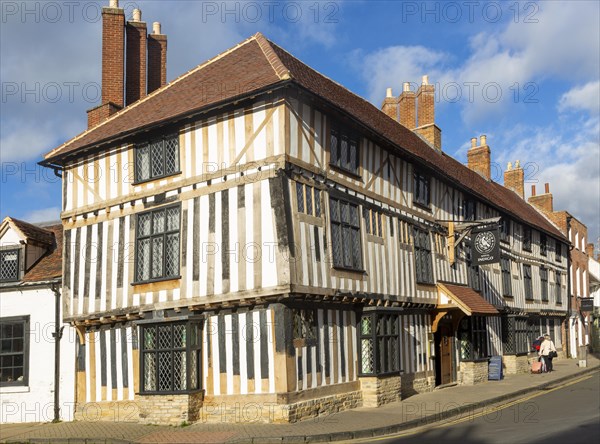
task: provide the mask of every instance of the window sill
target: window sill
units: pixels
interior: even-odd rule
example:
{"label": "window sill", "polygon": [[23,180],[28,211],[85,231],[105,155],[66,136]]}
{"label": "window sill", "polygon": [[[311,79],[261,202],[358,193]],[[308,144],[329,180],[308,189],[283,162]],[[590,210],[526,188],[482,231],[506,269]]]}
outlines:
{"label": "window sill", "polygon": [[139,181],[135,181],[130,185],[136,186],[144,184],[151,182],[160,180],[178,175],[179,175],[183,172],[180,169],[179,171],[165,175],[153,177],[148,179],[146,179]]}
{"label": "window sill", "polygon": [[357,269],[341,266],[332,265],[332,270],[335,272],[351,273],[363,275],[367,274],[365,269]]}
{"label": "window sill", "polygon": [[413,200],[413,206],[429,212],[432,212],[432,209],[431,204],[427,205]]}
{"label": "window sill", "polygon": [[134,286],[139,286],[143,285],[159,283],[171,281],[176,281],[181,279],[181,275],[176,276],[162,278],[159,278],[151,280],[145,281],[139,281],[133,282],[129,285]]}
{"label": "window sill", "polygon": [[363,180],[361,175],[357,173],[350,170],[348,170],[344,168],[331,163],[329,163],[329,167],[333,170],[342,174],[346,175],[362,182]]}
{"label": "window sill", "polygon": [[31,388],[27,385],[10,385],[8,386],[0,386],[0,394],[17,393],[29,393]]}
{"label": "window sill", "polygon": [[197,390],[177,391],[162,391],[158,392],[156,391],[148,392],[144,392],[140,391],[138,395],[145,396],[159,396],[172,395],[170,396],[177,395],[192,395],[203,392],[203,389],[195,389]]}

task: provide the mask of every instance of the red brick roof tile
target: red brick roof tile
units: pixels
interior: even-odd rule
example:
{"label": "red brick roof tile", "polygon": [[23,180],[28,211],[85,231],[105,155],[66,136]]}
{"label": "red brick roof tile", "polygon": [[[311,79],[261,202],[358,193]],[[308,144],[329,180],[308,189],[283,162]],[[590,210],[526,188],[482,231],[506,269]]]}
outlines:
{"label": "red brick roof tile", "polygon": [[440,153],[430,147],[418,136],[365,100],[311,68],[258,33],[230,50],[206,62],[143,99],[119,112],[103,123],[83,133],[48,153],[42,163],[60,163],[65,155],[120,139],[135,132],[207,109],[220,103],[226,103],[252,91],[259,91],[290,79],[295,83],[339,108],[405,153],[410,155],[436,172],[447,181],[465,189],[522,222],[527,222],[552,235],[564,239],[562,233],[544,216],[513,192],[496,183],[487,181],[445,153]]}
{"label": "red brick roof tile", "polygon": [[448,291],[451,298],[456,299],[459,304],[467,307],[471,315],[498,315],[499,313],[497,309],[471,288],[467,286],[450,284],[448,283],[440,283],[439,286]]}
{"label": "red brick roof tile", "polygon": [[62,274],[63,226],[59,224],[43,228],[50,232],[53,238],[52,245],[49,250],[24,276],[23,281],[28,283],[52,280],[57,278],[61,278]]}

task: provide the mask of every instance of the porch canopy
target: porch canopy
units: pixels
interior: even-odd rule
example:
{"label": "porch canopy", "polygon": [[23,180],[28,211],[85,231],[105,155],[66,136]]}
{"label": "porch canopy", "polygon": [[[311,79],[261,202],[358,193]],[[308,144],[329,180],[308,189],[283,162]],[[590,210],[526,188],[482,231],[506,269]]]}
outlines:
{"label": "porch canopy", "polygon": [[433,333],[437,330],[437,326],[440,320],[447,314],[456,314],[459,316],[453,316],[453,324],[457,324],[460,319],[464,316],[495,316],[499,315],[498,310],[478,293],[469,286],[446,283],[437,283],[438,297],[432,328]]}

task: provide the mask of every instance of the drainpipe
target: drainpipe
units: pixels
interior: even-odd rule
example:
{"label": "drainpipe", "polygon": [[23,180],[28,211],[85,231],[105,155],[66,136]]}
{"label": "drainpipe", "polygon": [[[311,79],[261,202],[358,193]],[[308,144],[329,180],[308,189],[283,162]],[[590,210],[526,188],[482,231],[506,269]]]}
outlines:
{"label": "drainpipe", "polygon": [[60,327],[61,321],[60,316],[61,300],[60,286],[54,283],[51,288],[55,296],[55,329],[52,335],[55,341],[55,357],[54,380],[54,417],[52,422],[56,423],[60,421],[60,345],[60,341],[62,337],[64,326]]}
{"label": "drainpipe", "polygon": [[570,257],[571,255],[572,247],[570,239],[570,227],[572,216],[567,216],[566,220],[567,236],[569,242],[568,246],[567,257],[567,308],[566,327],[565,331],[566,335],[565,339],[567,346],[567,358],[570,353],[570,325],[571,303],[571,281],[572,277],[571,268],[571,261]]}

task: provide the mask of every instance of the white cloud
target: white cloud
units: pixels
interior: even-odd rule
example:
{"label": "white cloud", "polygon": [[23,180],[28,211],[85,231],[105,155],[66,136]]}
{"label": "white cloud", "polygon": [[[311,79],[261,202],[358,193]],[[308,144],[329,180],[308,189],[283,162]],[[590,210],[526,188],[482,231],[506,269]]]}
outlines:
{"label": "white cloud", "polygon": [[51,222],[60,220],[60,208],[56,207],[50,207],[48,208],[38,209],[25,214],[22,218],[24,220],[31,223],[47,222]]}
{"label": "white cloud", "polygon": [[585,110],[600,116],[600,81],[592,81],[584,85],[575,87],[562,95],[559,102],[559,110],[563,111],[571,109],[576,110]]}

